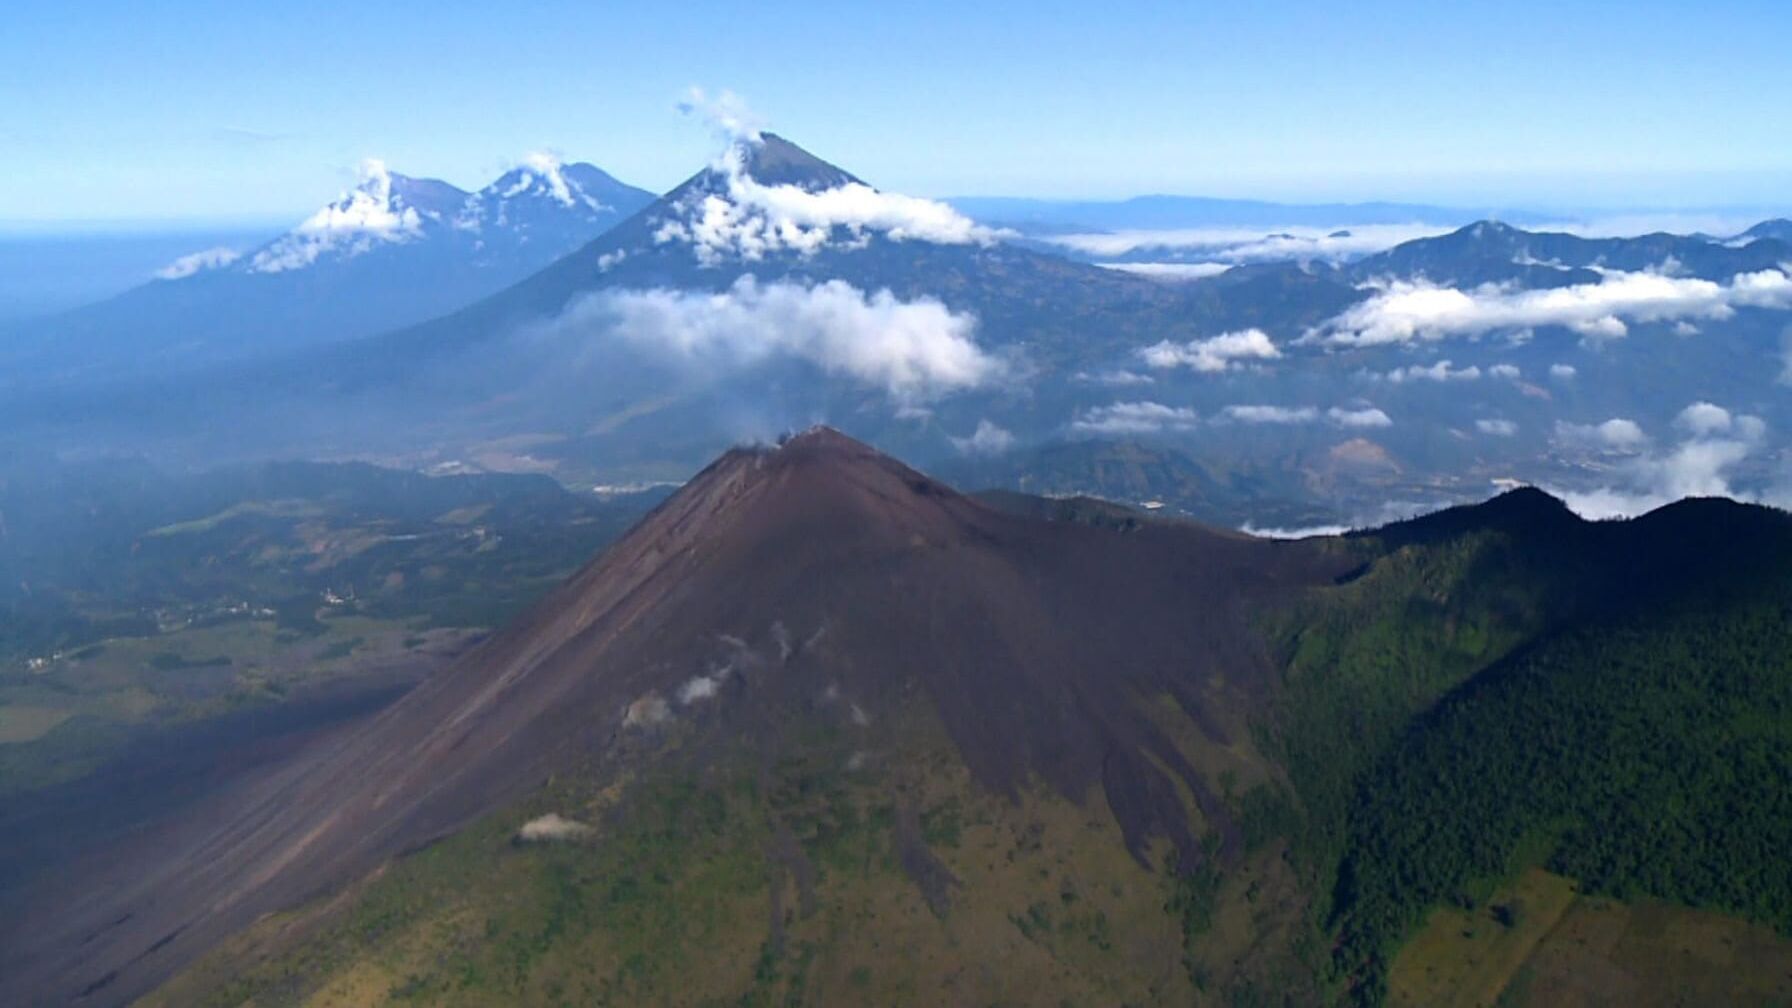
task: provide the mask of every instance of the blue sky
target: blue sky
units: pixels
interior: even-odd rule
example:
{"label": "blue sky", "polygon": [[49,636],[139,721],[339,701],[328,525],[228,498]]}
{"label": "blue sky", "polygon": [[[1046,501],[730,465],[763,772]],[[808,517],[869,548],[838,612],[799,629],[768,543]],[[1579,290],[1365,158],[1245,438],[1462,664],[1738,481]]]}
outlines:
{"label": "blue sky", "polygon": [[1782,205],[1791,202],[1792,3],[1726,2],[1285,3],[672,3],[129,3],[10,0],[0,42],[0,221],[174,219],[208,223],[291,218],[334,196],[363,157],[381,156],[397,170],[476,187],[531,150],[552,149],[649,188],[666,189],[707,160],[714,141],[673,106],[692,84],[741,93],[770,127],[883,187],[926,195],[991,194],[1105,197],[1155,192],[1290,199],[1389,199],[1547,207]]}

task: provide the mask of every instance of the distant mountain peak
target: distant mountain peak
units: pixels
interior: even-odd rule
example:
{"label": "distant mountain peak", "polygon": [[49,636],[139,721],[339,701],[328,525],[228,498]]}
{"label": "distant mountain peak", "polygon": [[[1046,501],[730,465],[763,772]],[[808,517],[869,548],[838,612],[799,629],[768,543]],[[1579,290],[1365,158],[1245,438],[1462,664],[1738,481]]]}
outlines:
{"label": "distant mountain peak", "polygon": [[511,199],[525,196],[551,200],[567,208],[582,207],[589,210],[604,210],[605,206],[599,196],[587,191],[576,168],[587,168],[601,175],[594,167],[586,165],[565,165],[556,155],[546,152],[535,152],[526,156],[520,164],[502,176],[478,195],[494,192],[502,199]]}
{"label": "distant mountain peak", "polygon": [[765,186],[794,185],[812,192],[836,188],[850,184],[864,184],[861,180],[775,133],[763,132],[754,139],[743,140],[736,145],[742,173]]}
{"label": "distant mountain peak", "polygon": [[369,158],[361,163],[359,184],[299,224],[296,228],[251,256],[247,269],[257,273],[277,273],[309,266],[327,253],[357,255],[381,244],[408,242],[422,235],[427,224],[439,222],[468,196],[464,191],[438,180],[413,178],[390,171],[382,160]]}

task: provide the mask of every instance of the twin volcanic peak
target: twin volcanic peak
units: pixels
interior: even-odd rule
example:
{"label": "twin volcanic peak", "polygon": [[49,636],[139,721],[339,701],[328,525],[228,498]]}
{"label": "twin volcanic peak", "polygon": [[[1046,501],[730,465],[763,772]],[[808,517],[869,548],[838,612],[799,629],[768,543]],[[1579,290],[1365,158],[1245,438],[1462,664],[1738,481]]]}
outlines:
{"label": "twin volcanic peak", "polygon": [[1246,740],[1245,717],[1270,691],[1270,665],[1250,621],[1256,606],[1340,575],[1344,559],[1321,544],[1268,542],[1190,525],[1142,525],[1124,532],[994,510],[831,429],[813,429],[774,447],[730,450],[521,619],[357,729],[187,816],[168,843],[136,847],[80,871],[85,897],[40,891],[31,933],[6,936],[8,993],[59,1001],[88,989],[95,1004],[135,997],[255,918],[363,876],[385,861],[522,799],[551,779],[625,780],[645,764],[722,759],[773,764],[800,739],[833,732],[868,762],[913,773],[916,738],[947,738],[963,767],[987,789],[1015,796],[1041,786],[1076,802],[1105,801],[1136,859],[1156,858],[1155,840],[1167,840],[1185,864],[1238,855],[1239,834],[1209,766],[1196,766],[1164,727],[1171,711],[1222,755]]}
{"label": "twin volcanic peak", "polygon": [[534,242],[541,257],[562,254],[635,211],[651,199],[648,193],[622,184],[597,167],[583,163],[564,165],[550,155],[536,154],[480,191],[471,194],[441,180],[412,178],[390,171],[382,161],[365,161],[359,184],[282,236],[236,261],[211,267],[266,274],[343,262],[381,249],[431,242],[458,244],[492,257]]}
{"label": "twin volcanic peak", "polygon": [[272,241],[247,251],[219,247],[195,252],[168,265],[151,280],[114,298],[34,323],[6,348],[18,357],[12,371],[54,381],[66,375],[89,381],[191,370],[380,333],[454,311],[515,283],[575,250],[653,201],[652,193],[623,184],[594,166],[535,156],[473,194],[439,180],[407,177],[374,160],[364,164],[359,184]]}

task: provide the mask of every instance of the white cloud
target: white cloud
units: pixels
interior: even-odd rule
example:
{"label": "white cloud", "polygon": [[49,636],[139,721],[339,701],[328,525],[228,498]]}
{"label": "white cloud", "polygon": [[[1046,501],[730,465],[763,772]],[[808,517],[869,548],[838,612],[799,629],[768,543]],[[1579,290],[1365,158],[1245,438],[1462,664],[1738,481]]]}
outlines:
{"label": "white cloud", "polygon": [[1392,419],[1380,408],[1369,407],[1360,409],[1345,409],[1334,407],[1327,411],[1327,418],[1342,427],[1362,429],[1367,428],[1382,428],[1392,426]]}
{"label": "white cloud", "polygon": [[600,204],[580,190],[575,194],[575,188],[563,174],[561,160],[558,155],[543,150],[525,155],[522,166],[527,174],[515,184],[512,190],[503,194],[507,198],[528,190],[531,185],[539,183],[554,200],[567,207],[571,207],[581,200],[591,209],[603,209]]}
{"label": "white cloud", "polygon": [[1296,408],[1268,405],[1232,405],[1225,407],[1223,412],[1229,418],[1239,422],[1253,424],[1295,424],[1311,422],[1319,418],[1319,411],[1313,407],[1300,407]]}
{"label": "white cloud", "polygon": [[700,117],[727,142],[744,141],[755,142],[759,140],[763,124],[740,96],[727,89],[711,94],[701,87],[695,85],[688,87],[676,107],[682,114]]}
{"label": "white cloud", "polygon": [[995,455],[1003,453],[1012,448],[1015,442],[1015,435],[987,419],[981,419],[971,436],[949,438],[959,452],[969,455]]}
{"label": "white cloud", "polygon": [[1729,411],[1712,403],[1701,401],[1687,406],[1676,418],[1676,425],[1697,436],[1704,436],[1727,431],[1731,428],[1733,421]]}
{"label": "white cloud", "polygon": [[1325,536],[1325,537],[1342,535],[1353,530],[1355,526],[1339,524],[1335,524],[1300,527],[1259,527],[1247,522],[1238,530],[1246,534],[1262,538],[1290,540]]}
{"label": "white cloud", "polygon": [[1438,382],[1478,380],[1482,375],[1480,368],[1473,365],[1458,369],[1453,367],[1451,360],[1439,360],[1430,366],[1410,365],[1404,368],[1396,368],[1380,376],[1391,382],[1400,383],[1419,381],[1429,381]]}
{"label": "white cloud", "polygon": [[1577,376],[1577,369],[1570,364],[1552,364],[1549,369],[1550,377],[1556,381],[1565,382],[1571,381]]}
{"label": "white cloud", "polygon": [[862,247],[874,232],[894,241],[914,241],[958,245],[992,243],[1006,233],[978,224],[941,202],[879,191],[858,181],[814,191],[793,184],[763,185],[746,171],[745,145],[760,141],[740,139],[728,148],[716,165],[722,182],[721,192],[693,192],[677,207],[680,215],[663,220],[653,235],[656,243],[681,242],[690,244],[700,263],[713,266],[731,258],[754,262],[779,252],[810,256],[831,244],[843,248]]}
{"label": "white cloud", "polygon": [[1504,419],[1480,419],[1476,421],[1476,429],[1484,434],[1501,437],[1510,437],[1515,435],[1518,428],[1514,422]]}
{"label": "white cloud", "polygon": [[1149,278],[1170,281],[1186,281],[1206,278],[1223,273],[1232,268],[1232,264],[1215,262],[1180,263],[1174,262],[1105,262],[1096,264],[1106,268],[1141,275]]}
{"label": "white cloud", "polygon": [[721,293],[653,289],[594,293],[567,311],[557,328],[595,326],[683,359],[750,363],[778,355],[794,357],[883,389],[901,402],[923,401],[995,380],[1003,369],[998,361],[982,351],[973,338],[977,320],[929,298],[903,302],[886,290],[868,294],[838,279],[811,286],[788,282],[761,285],[749,274]]}
{"label": "white cloud", "polygon": [[1487,372],[1491,377],[1509,380],[1517,380],[1522,376],[1519,367],[1509,364],[1497,364],[1490,367]]}
{"label": "white cloud", "polygon": [[1579,425],[1558,421],[1555,426],[1556,435],[1561,441],[1574,446],[1617,452],[1637,452],[1646,447],[1650,439],[1635,421],[1625,418],[1613,418],[1595,425]]}
{"label": "white cloud", "polygon": [[1590,518],[1632,516],[1689,496],[1718,496],[1748,498],[1731,487],[1729,472],[1765,443],[1766,424],[1757,417],[1735,414],[1709,403],[1694,403],[1681,413],[1676,422],[1688,434],[1671,452],[1641,454],[1616,471],[1622,484],[1581,491],[1556,491],[1578,513]]}
{"label": "white cloud", "polygon": [[1478,335],[1493,331],[1551,325],[1566,327],[1592,338],[1619,338],[1628,332],[1627,322],[1652,322],[1698,318],[1725,319],[1739,307],[1792,309],[1792,277],[1780,269],[1737,275],[1727,284],[1650,272],[1607,272],[1600,282],[1526,291],[1490,285],[1468,291],[1407,280],[1382,281],[1373,287],[1374,294],[1308,334],[1308,338],[1340,345],[1375,345]]}
{"label": "white cloud", "polygon": [[1210,260],[1231,264],[1291,260],[1344,260],[1381,251],[1406,241],[1448,233],[1453,228],[1419,224],[1380,224],[1332,228],[1298,226],[1258,228],[1218,227],[1180,229],[1140,229],[1047,236],[1042,239],[1093,257],[1112,258],[1150,250],[1203,252]]}
{"label": "white cloud", "polygon": [[420,235],[424,217],[394,192],[392,175],[381,160],[371,158],[362,163],[360,184],[251,257],[250,267],[254,272],[275,273],[307,267],[327,252],[349,257],[365,253],[380,244],[408,241]]}
{"label": "white cloud", "polygon": [[1332,407],[1322,412],[1316,407],[1291,407],[1257,404],[1239,404],[1225,407],[1222,412],[1224,417],[1235,422],[1251,424],[1292,425],[1307,424],[1325,420],[1340,427],[1354,429],[1389,428],[1394,423],[1386,412],[1372,406],[1353,408]]}
{"label": "white cloud", "polygon": [[1092,409],[1073,420],[1071,429],[1083,432],[1106,434],[1134,434],[1153,433],[1169,430],[1189,430],[1199,422],[1198,414],[1192,409],[1170,406],[1150,401],[1116,402]]}
{"label": "white cloud", "polygon": [[177,280],[192,276],[203,271],[224,267],[238,260],[241,254],[237,251],[227,247],[220,246],[182,256],[154,273],[155,278],[166,280]]}
{"label": "white cloud", "polygon": [[1228,370],[1240,361],[1275,359],[1283,356],[1270,338],[1261,329],[1251,328],[1179,344],[1166,340],[1138,351],[1138,355],[1151,367],[1161,369],[1185,366],[1200,372],[1210,373]]}
{"label": "white cloud", "polygon": [[1111,386],[1130,386],[1155,383],[1155,379],[1149,375],[1122,369],[1117,369],[1101,372],[1077,372],[1072,375],[1072,381]]}

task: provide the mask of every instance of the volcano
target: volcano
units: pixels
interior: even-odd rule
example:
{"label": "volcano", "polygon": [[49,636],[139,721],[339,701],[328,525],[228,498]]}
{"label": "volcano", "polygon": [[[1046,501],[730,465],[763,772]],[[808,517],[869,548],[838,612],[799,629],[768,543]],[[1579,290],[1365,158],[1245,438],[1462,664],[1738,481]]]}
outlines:
{"label": "volcano", "polygon": [[[362,725],[327,738],[161,831],[24,894],[17,932],[5,938],[8,1003],[118,1004],[139,996],[257,918],[332,891],[559,780],[624,780],[648,767],[728,758],[773,767],[813,729],[846,734],[854,748],[901,768],[914,741],[935,726],[979,790],[1013,802],[1038,788],[1113,817],[1126,850],[1141,865],[1167,848],[1185,869],[1238,855],[1238,827],[1215,782],[1221,765],[1194,766],[1169,717],[1215,753],[1248,746],[1243,719],[1267,694],[1272,669],[1251,623],[1253,613],[1295,589],[1331,582],[1344,562],[1322,542],[1271,542],[1186,524],[1056,522],[991,508],[830,429],[816,428],[773,447],[730,450],[524,617]],[[946,886],[921,850],[910,874],[932,898]]]}

